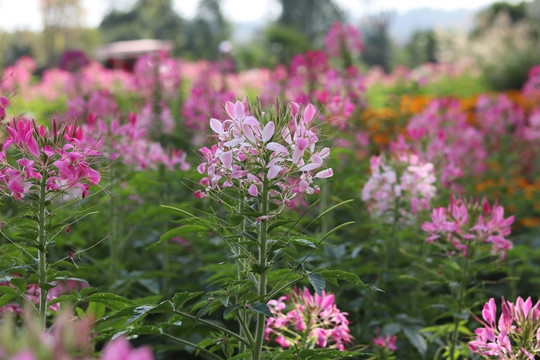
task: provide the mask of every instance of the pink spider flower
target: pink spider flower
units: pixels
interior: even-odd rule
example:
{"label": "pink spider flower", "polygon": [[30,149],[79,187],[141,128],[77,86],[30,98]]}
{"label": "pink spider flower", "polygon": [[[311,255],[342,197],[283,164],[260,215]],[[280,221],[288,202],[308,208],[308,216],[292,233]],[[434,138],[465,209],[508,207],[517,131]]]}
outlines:
{"label": "pink spider flower", "polygon": [[326,50],[331,57],[338,58],[343,55],[343,52],[347,52],[351,54],[356,55],[364,51],[364,47],[361,34],[355,27],[349,24],[343,24],[336,21],[328,31],[325,37],[325,44]]}
{"label": "pink spider flower", "polygon": [[209,123],[217,143],[210,148],[205,147],[200,150],[203,162],[197,168],[200,173],[207,176],[200,181],[205,190],[194,193],[196,197],[202,197],[212,191],[231,187],[237,189],[247,197],[258,197],[263,189],[263,184],[267,182],[271,201],[281,206],[272,215],[278,214],[291,204],[292,200],[303,195],[318,193],[320,188],[314,184],[314,178],[330,178],[333,174],[332,169],[324,169],[324,163],[330,152],[329,148],[318,148],[319,137],[313,124],[317,112],[314,106],[310,104],[301,112],[299,104],[292,103],[286,111],[289,117],[285,119],[269,119],[266,115],[261,115],[265,120],[255,118],[249,111],[245,102],[236,101],[236,103],[228,102],[224,105],[229,118],[223,121],[212,118]]}
{"label": "pink spider flower", "polygon": [[534,360],[540,353],[540,301],[533,305],[530,297],[525,300],[518,296],[517,302],[513,303],[502,298],[501,303],[502,311],[498,320],[497,317],[497,307],[494,299],[492,298],[485,304],[482,313],[482,320],[475,316],[475,318],[484,326],[475,330],[476,338],[469,342],[469,348],[475,353],[481,354],[484,358],[488,359],[515,360],[513,359]]}
{"label": "pink spider flower", "polygon": [[386,161],[383,156],[371,157],[371,176],[362,189],[362,199],[366,204],[371,216],[386,223],[391,223],[397,220],[401,222],[411,222],[420,209],[429,210],[429,203],[436,193],[436,188],[434,184],[436,180],[434,166],[430,163],[424,163],[415,155],[399,154],[389,161]]}
{"label": "pink spider flower", "polygon": [[423,223],[421,228],[428,233],[426,243],[436,243],[444,247],[446,243],[451,245],[451,250],[447,253],[452,254],[457,250],[467,257],[470,245],[474,247],[488,245],[491,249],[491,254],[499,254],[503,260],[507,251],[513,246],[512,242],[506,238],[511,232],[511,226],[514,221],[514,215],[504,219],[504,208],[497,204],[490,206],[485,198],[481,202],[456,198],[452,198],[447,208],[442,207],[433,209],[431,217],[432,221]]}
{"label": "pink spider flower", "polygon": [[[342,312],[336,307],[334,295],[323,292],[321,297],[317,294],[313,295],[306,288],[300,292],[295,288],[290,296],[283,296],[276,300],[269,300],[268,305],[275,317],[269,318],[265,330],[265,339],[270,342],[274,341],[285,349],[295,344],[309,348],[320,347],[335,348],[341,350],[345,350],[345,345],[352,342],[352,337],[349,333],[347,317],[348,313]],[[301,343],[302,339],[306,339],[305,343]]]}
{"label": "pink spider flower", "polygon": [[52,130],[47,129],[43,125],[37,126],[36,122],[22,118],[14,121],[6,126],[6,137],[2,145],[0,153],[0,192],[19,200],[29,193],[39,189],[42,179],[45,178],[47,191],[52,198],[55,193],[65,195],[69,193],[71,197],[84,197],[88,194],[89,184],[95,185],[99,183],[101,178],[99,172],[91,166],[96,156],[100,154],[95,147],[94,142],[88,141],[81,128],[74,125],[63,124],[58,130],[55,121]]}
{"label": "pink spider flower", "polygon": [[377,328],[377,334],[378,336],[372,339],[373,343],[378,347],[387,350],[395,351],[397,348],[395,344],[397,340],[397,336],[392,336],[388,334],[387,333],[385,337],[379,335],[379,331]]}

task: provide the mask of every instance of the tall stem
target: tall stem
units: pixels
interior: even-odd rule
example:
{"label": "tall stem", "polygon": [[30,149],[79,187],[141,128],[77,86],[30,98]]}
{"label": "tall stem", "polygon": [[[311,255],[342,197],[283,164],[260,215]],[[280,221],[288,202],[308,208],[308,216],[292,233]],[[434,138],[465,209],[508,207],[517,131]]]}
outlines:
{"label": "tall stem", "polygon": [[38,273],[40,292],[39,317],[43,327],[46,325],[47,305],[47,297],[48,291],[46,286],[41,286],[47,284],[47,272],[46,255],[47,239],[45,227],[46,219],[45,211],[46,195],[46,176],[42,176],[40,187],[39,201],[38,224],[38,237],[37,241],[38,245],[38,258],[39,262],[38,269]]}
{"label": "tall stem", "polygon": [[[461,282],[458,291],[458,295],[457,299],[458,301],[456,311],[454,315],[454,328],[452,333],[450,349],[450,355],[449,359],[454,360],[455,349],[458,341],[459,329],[459,324],[460,320],[458,316],[458,312],[460,312],[464,304],[468,282],[468,273],[469,257],[472,254],[468,254],[468,256],[464,256],[462,263],[462,267],[463,271]],[[467,248],[470,248],[468,243]]]}
{"label": "tall stem", "polygon": [[[268,238],[267,229],[267,219],[263,218],[260,225],[259,234],[259,248],[258,265],[260,266],[261,272],[259,276],[259,281],[258,294],[261,300],[264,301],[267,294],[267,242]],[[252,360],[260,360],[266,322],[266,317],[262,314],[258,314],[257,318],[255,338],[255,342],[252,354]],[[262,193],[261,213],[263,217],[268,215],[268,180],[265,175],[263,182]]]}
{"label": "tall stem", "polygon": [[111,196],[109,208],[109,218],[111,229],[112,234],[109,243],[110,258],[109,269],[109,273],[111,284],[116,280],[117,270],[117,265],[119,235],[117,229],[116,194],[117,196],[116,177],[116,167],[113,165],[111,168]]}

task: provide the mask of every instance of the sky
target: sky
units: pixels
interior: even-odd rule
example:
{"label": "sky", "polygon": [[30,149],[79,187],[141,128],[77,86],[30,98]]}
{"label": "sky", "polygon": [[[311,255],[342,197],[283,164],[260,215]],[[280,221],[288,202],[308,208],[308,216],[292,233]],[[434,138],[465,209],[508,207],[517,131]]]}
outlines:
{"label": "sky", "polygon": [[[352,18],[359,18],[366,14],[383,10],[394,10],[398,12],[404,12],[413,8],[426,7],[438,9],[455,10],[460,9],[475,10],[487,6],[496,0],[335,0]],[[18,29],[41,30],[42,24],[39,4],[41,0],[0,0],[0,29],[11,31]],[[274,0],[221,0],[223,4],[223,12],[231,22],[240,22],[263,21],[278,16],[279,12],[279,7]],[[117,7],[128,7],[136,0],[82,0],[85,11],[85,24],[92,27],[98,26],[103,16],[111,9],[114,3]],[[198,0],[173,0],[175,8],[183,17],[189,18],[195,16]]]}

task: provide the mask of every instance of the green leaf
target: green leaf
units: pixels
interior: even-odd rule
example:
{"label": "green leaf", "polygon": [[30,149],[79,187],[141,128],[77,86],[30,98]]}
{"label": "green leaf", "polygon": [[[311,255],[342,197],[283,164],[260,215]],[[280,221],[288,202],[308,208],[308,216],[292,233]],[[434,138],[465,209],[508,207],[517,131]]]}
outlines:
{"label": "green leaf", "polygon": [[135,308],[133,312],[133,315],[128,319],[124,325],[125,326],[141,318],[147,314],[147,313],[155,308],[155,305],[143,305]]}
{"label": "green leaf", "polygon": [[179,309],[183,307],[186,302],[199,296],[204,293],[202,292],[189,293],[187,292],[183,292],[179,293],[176,293],[172,299],[172,301],[175,307],[175,309]]}
{"label": "green leaf", "polygon": [[187,225],[180,227],[170,230],[160,237],[160,242],[169,240],[177,236],[182,236],[190,233],[203,231],[207,231],[210,230],[206,227],[199,225]]}
{"label": "green leaf", "polygon": [[90,302],[98,302],[110,306],[114,307],[118,307],[118,305],[122,305],[124,307],[130,305],[135,305],[135,303],[131,300],[115,294],[111,293],[95,293],[86,297],[84,300]]}
{"label": "green leaf", "polygon": [[40,281],[39,286],[39,288],[44,290],[48,291],[55,287],[56,285],[57,284],[49,283],[41,283]]}
{"label": "green leaf", "polygon": [[208,308],[213,302],[209,301],[208,301],[201,307],[196,315],[196,317],[194,321],[194,326],[202,316],[206,313]]}
{"label": "green leaf", "polygon": [[224,310],[223,317],[225,318],[235,310],[241,307],[242,306],[238,304],[234,304],[229,306]]}
{"label": "green leaf", "polygon": [[312,285],[316,293],[320,296],[322,296],[322,291],[324,290],[326,283],[324,278],[321,274],[317,273],[309,273],[308,275],[308,279]]}
{"label": "green leaf", "polygon": [[85,297],[90,294],[96,292],[98,289],[94,287],[88,287],[80,290],[80,295],[81,297]]}
{"label": "green leaf", "polygon": [[25,292],[27,288],[27,284],[26,280],[22,278],[15,277],[10,280],[10,283],[14,285],[21,293],[23,293]]}
{"label": "green leaf", "polygon": [[19,293],[16,289],[9,286],[0,286],[0,293],[5,294],[9,294],[18,295]]}
{"label": "green leaf", "polygon": [[251,306],[247,308],[256,312],[264,315],[270,317],[274,317],[274,316],[267,305],[263,303],[262,303],[259,302],[251,304]]}
{"label": "green leaf", "polygon": [[67,301],[74,304],[77,303],[78,299],[79,298],[75,295],[62,295],[48,302],[48,306],[66,301]]}
{"label": "green leaf", "polygon": [[427,345],[425,340],[423,336],[421,335],[420,335],[418,331],[409,327],[404,327],[403,330],[405,334],[411,343],[418,351],[422,356],[426,353],[427,349]]}
{"label": "green leaf", "polygon": [[19,296],[16,294],[7,294],[7,293],[0,296],[0,307],[4,306],[10,303],[16,298]]}
{"label": "green leaf", "polygon": [[310,247],[311,248],[317,248],[317,246],[312,242],[308,240],[304,239],[294,239],[294,241],[306,246]]}

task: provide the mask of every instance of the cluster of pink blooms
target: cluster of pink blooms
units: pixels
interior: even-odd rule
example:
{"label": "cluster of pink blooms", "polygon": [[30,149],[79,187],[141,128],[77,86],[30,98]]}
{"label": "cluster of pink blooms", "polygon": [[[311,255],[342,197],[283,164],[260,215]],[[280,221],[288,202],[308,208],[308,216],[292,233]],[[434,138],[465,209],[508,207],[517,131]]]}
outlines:
{"label": "cluster of pink blooms", "polygon": [[540,98],[540,65],[538,65],[533,67],[529,70],[529,74],[527,82],[524,85],[522,90],[523,94],[529,97],[534,98]]}
{"label": "cluster of pink blooms", "polygon": [[450,203],[447,208],[442,207],[433,209],[431,217],[433,222],[426,222],[421,226],[422,230],[428,232],[427,243],[450,244],[454,250],[448,253],[453,255],[456,250],[467,257],[470,250],[475,249],[483,244],[488,244],[491,248],[491,254],[500,254],[501,258],[505,258],[506,251],[512,248],[512,242],[506,238],[511,232],[511,226],[514,221],[514,215],[504,219],[504,210],[502,206],[494,204],[492,208],[485,198],[482,202],[450,197]]}
{"label": "cluster of pink blooms", "polygon": [[399,136],[397,142],[390,145],[393,151],[411,151],[419,155],[423,161],[430,162],[438,169],[440,178],[444,186],[452,185],[456,179],[466,175],[475,175],[483,172],[486,168],[487,151],[482,140],[482,133],[467,122],[467,115],[461,108],[459,101],[444,98],[434,100],[419,114],[411,118],[407,126],[407,132],[410,142],[406,142],[404,136]]}
{"label": "cluster of pink blooms", "polygon": [[96,149],[93,141],[88,141],[80,127],[64,124],[58,129],[54,121],[52,132],[42,125],[38,127],[35,121],[24,119],[17,119],[5,127],[7,135],[2,145],[0,153],[0,192],[19,200],[30,192],[34,192],[39,188],[42,177],[46,177],[46,191],[69,193],[71,198],[84,197],[88,194],[89,184],[95,185],[100,182],[100,173],[91,167],[92,162],[99,153]]}
{"label": "cluster of pink blooms", "polygon": [[6,113],[5,109],[7,108],[9,104],[9,100],[5,97],[4,96],[0,96],[0,120],[2,120],[6,117]]}
{"label": "cluster of pink blooms", "polygon": [[337,126],[342,130],[351,125],[349,120],[358,109],[366,106],[364,97],[365,91],[363,76],[358,69],[352,66],[343,71],[331,68],[325,53],[321,51],[309,51],[304,54],[298,54],[293,59],[288,73],[284,67],[277,67],[271,81],[267,83],[261,95],[264,104],[272,104],[277,97],[282,98],[302,104],[315,103],[323,105],[323,111],[320,115],[321,119]]}
{"label": "cluster of pink blooms", "polygon": [[429,210],[430,202],[437,192],[434,184],[436,180],[434,166],[430,163],[423,163],[416,154],[397,154],[391,161],[386,162],[382,155],[378,157],[374,156],[371,159],[371,174],[369,179],[362,189],[362,199],[366,204],[371,216],[386,223],[391,223],[395,221],[408,222],[412,221],[420,209]]}
{"label": "cluster of pink blooms", "polygon": [[256,198],[262,189],[264,182],[268,182],[269,198],[280,205],[276,215],[289,205],[293,199],[305,194],[313,194],[319,191],[319,187],[313,184],[314,178],[330,178],[333,174],[332,169],[323,169],[324,161],[330,154],[330,148],[317,148],[318,137],[313,122],[317,112],[314,106],[310,104],[301,113],[299,104],[292,103],[284,114],[290,114],[290,118],[262,122],[251,115],[246,102],[237,101],[236,103],[226,102],[225,107],[229,119],[222,121],[212,118],[209,123],[218,142],[210,148],[205,147],[200,150],[203,156],[203,163],[198,166],[199,173],[208,175],[199,182],[205,187],[204,191],[198,190],[194,195],[200,199],[213,189],[235,187],[242,193]]}
{"label": "cluster of pink blooms", "polygon": [[118,113],[118,106],[112,94],[106,90],[96,90],[90,92],[86,97],[79,96],[67,100],[67,104],[68,108],[65,114],[61,118],[68,120],[69,119],[85,119],[89,113],[93,113],[97,116],[103,118],[108,118],[116,116]]}
{"label": "cluster of pink blooms", "polygon": [[27,56],[23,56],[16,61],[14,65],[6,68],[0,78],[0,92],[9,93],[19,92],[25,95],[30,83],[32,74],[36,67],[35,61],[31,58]]}
{"label": "cluster of pink blooms", "polygon": [[128,114],[128,122],[124,124],[120,124],[119,120],[115,119],[109,124],[91,113],[88,117],[87,121],[83,126],[85,132],[91,133],[97,147],[103,148],[104,154],[112,160],[114,160],[120,157],[120,161],[138,171],[145,169],[155,169],[162,163],[167,169],[171,170],[178,166],[182,170],[188,170],[190,166],[186,159],[187,154],[182,150],[173,149],[169,152],[164,149],[159,142],[154,142],[149,140],[147,134],[147,129],[143,127],[138,116],[132,113]]}
{"label": "cluster of pink blooms", "polygon": [[159,95],[166,99],[172,99],[177,98],[180,84],[180,74],[179,63],[175,59],[169,58],[167,52],[163,51],[144,55],[138,58],[134,66],[134,78],[138,93],[142,94],[148,101],[152,100],[155,91],[159,91]]}
{"label": "cluster of pink blooms", "polygon": [[201,72],[199,78],[196,79],[191,87],[190,94],[183,106],[182,110],[182,114],[184,118],[184,125],[194,132],[193,145],[201,145],[206,142],[206,138],[202,136],[208,129],[208,117],[217,118],[222,112],[222,104],[228,101],[233,101],[234,97],[233,93],[225,89],[217,89],[211,80],[212,76],[218,70],[214,67],[210,66]]}
{"label": "cluster of pink blooms", "polygon": [[[47,296],[47,303],[66,293],[68,293],[72,290],[87,287],[84,283],[72,280],[64,281],[57,282],[56,286],[48,291]],[[29,284],[26,289],[25,298],[38,306],[40,299],[41,290],[38,285],[38,284]],[[23,314],[23,309],[18,303],[10,303],[1,307],[0,308],[0,316],[5,313],[10,313]],[[50,310],[57,311],[60,309],[60,304],[58,303],[50,306]],[[15,289],[14,285],[8,281],[6,282],[1,282],[0,286],[7,286]]]}
{"label": "cluster of pink blooms", "polygon": [[395,344],[397,340],[397,336],[392,336],[388,334],[384,337],[380,335],[379,334],[379,330],[377,327],[377,332],[376,330],[377,335],[376,337],[372,339],[374,345],[381,349],[386,350],[395,351],[397,348]]}
{"label": "cluster of pink blooms", "polygon": [[483,320],[477,319],[484,327],[475,329],[476,339],[469,342],[469,347],[474,353],[478,353],[489,359],[512,360],[535,360],[540,354],[540,301],[533,305],[530,297],[524,300],[519,296],[515,304],[502,298],[501,302],[502,312],[497,321],[497,307],[492,297],[484,306],[482,313]]}
{"label": "cluster of pink blooms", "polygon": [[[345,351],[345,345],[352,342],[352,337],[349,333],[348,321],[346,317],[349,313],[342,312],[336,307],[334,294],[327,294],[323,291],[321,297],[316,293],[314,297],[307,288],[300,292],[295,288],[290,296],[283,296],[276,300],[269,300],[268,305],[270,310],[275,316],[268,319],[265,331],[265,339],[270,342],[274,341],[282,347],[287,348],[296,344],[308,348],[321,347],[334,348]],[[304,338],[307,343],[300,343]]]}
{"label": "cluster of pink blooms", "polygon": [[325,48],[330,57],[338,58],[342,56],[344,51],[345,52],[356,55],[364,51],[364,47],[361,34],[353,25],[347,24],[343,24],[339,22],[335,22],[331,28],[330,28],[325,37]]}

